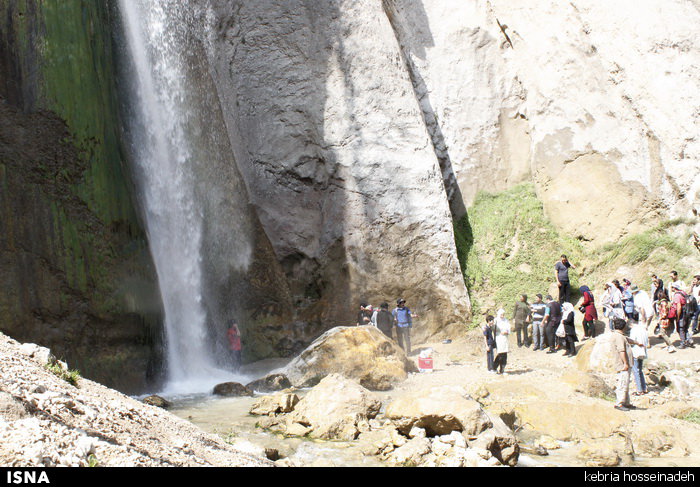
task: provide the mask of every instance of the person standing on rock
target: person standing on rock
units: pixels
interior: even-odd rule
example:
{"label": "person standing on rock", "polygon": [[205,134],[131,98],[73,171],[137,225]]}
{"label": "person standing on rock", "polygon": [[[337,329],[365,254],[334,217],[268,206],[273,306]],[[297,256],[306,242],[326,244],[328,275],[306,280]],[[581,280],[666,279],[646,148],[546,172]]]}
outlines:
{"label": "person standing on rock", "polygon": [[548,304],[545,314],[545,328],[547,340],[549,347],[549,351],[546,353],[556,353],[556,347],[555,334],[562,318],[562,307],[560,303],[556,301],[549,295],[547,296]]}
{"label": "person standing on rock", "polygon": [[634,297],[631,291],[631,282],[627,279],[623,279],[623,285],[621,290],[622,296],[623,309],[627,320],[632,319],[635,312],[635,308]]}
{"label": "person standing on rock", "polygon": [[633,363],[632,369],[636,386],[636,391],[633,395],[642,395],[648,392],[643,370],[643,365],[644,361],[647,357],[647,350],[649,345],[648,338],[647,326],[645,321],[636,321],[632,320],[632,325],[628,342],[631,344]]}
{"label": "person standing on rock", "polygon": [[627,411],[632,407],[630,401],[629,389],[631,366],[631,349],[627,339],[622,332],[626,326],[625,320],[620,318],[613,318],[613,325],[614,330],[612,334],[613,361],[617,376],[615,409]]}
{"label": "person standing on rock", "polygon": [[494,334],[495,323],[493,315],[487,315],[486,321],[482,327],[482,332],[485,338],[487,366],[487,370],[490,372],[497,372],[494,363],[494,352],[496,345]]}
{"label": "person standing on rock", "polygon": [[393,310],[392,314],[396,328],[397,336],[397,340],[400,347],[409,355],[411,352],[410,331],[412,327],[412,318],[411,310],[405,306],[406,300],[401,298],[397,300],[397,307]]}
{"label": "person standing on rock", "polygon": [[495,332],[496,352],[497,354],[494,363],[496,370],[499,375],[503,375],[507,362],[507,356],[509,349],[508,337],[510,333],[510,322],[505,317],[505,309],[499,309],[495,321]]}
{"label": "person standing on rock", "polygon": [[584,337],[583,340],[595,337],[595,322],[598,318],[597,310],[595,306],[595,299],[589,287],[584,285],[579,288],[579,290],[583,298],[583,301],[580,309],[584,315],[583,320]]}
{"label": "person standing on rock", "polygon": [[372,315],[370,310],[368,308],[368,304],[363,301],[360,305],[360,310],[358,313],[356,326],[361,326],[370,324]]}
{"label": "person standing on rock", "polygon": [[230,326],[227,332],[227,336],[229,343],[229,348],[234,371],[238,372],[241,366],[242,358],[242,348],[240,331],[235,320],[230,322]]}
{"label": "person standing on rock", "polygon": [[565,336],[565,342],[566,350],[563,356],[576,356],[576,348],[575,344],[578,340],[575,328],[575,316],[574,307],[570,302],[565,302],[562,306],[562,325],[564,326]]}
{"label": "person standing on rock", "polygon": [[527,329],[528,324],[531,320],[531,313],[529,304],[527,302],[527,295],[523,294],[519,297],[519,301],[515,304],[513,315],[513,320],[517,338],[517,344],[520,349],[523,345],[529,347],[529,342]]}
{"label": "person standing on rock", "polygon": [[547,306],[543,301],[541,293],[535,296],[535,301],[530,305],[532,320],[532,337],[534,345],[533,351],[544,350],[545,346],[545,336],[544,319]]}
{"label": "person standing on rock", "polygon": [[380,309],[376,314],[376,325],[378,329],[384,333],[387,337],[391,339],[392,337],[393,317],[391,313],[388,309],[389,308],[389,304],[385,302],[380,305]]}
{"label": "person standing on rock", "polygon": [[569,262],[566,255],[561,255],[561,260],[555,264],[555,274],[559,289],[559,303],[561,304],[566,301],[569,301],[570,297],[570,284],[568,272],[569,268],[576,269],[574,265]]}

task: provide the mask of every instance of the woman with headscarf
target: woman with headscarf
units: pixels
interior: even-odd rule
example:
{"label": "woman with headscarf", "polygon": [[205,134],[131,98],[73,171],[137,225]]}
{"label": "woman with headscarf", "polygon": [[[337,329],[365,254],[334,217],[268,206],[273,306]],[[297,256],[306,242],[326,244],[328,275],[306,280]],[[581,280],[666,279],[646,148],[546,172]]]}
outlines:
{"label": "woman with headscarf", "polygon": [[575,342],[579,340],[576,335],[574,306],[568,302],[562,304],[562,325],[564,326],[566,351],[562,356],[575,356],[576,354]]}
{"label": "woman with headscarf", "polygon": [[495,334],[496,350],[497,354],[494,363],[498,374],[503,374],[507,361],[507,355],[509,350],[508,341],[508,336],[510,332],[510,322],[505,317],[505,309],[498,309],[494,330]]}
{"label": "woman with headscarf", "polygon": [[579,308],[584,315],[583,322],[584,336],[584,340],[595,337],[595,321],[598,319],[597,310],[595,306],[595,300],[593,294],[588,286],[582,286],[578,289],[583,297],[583,301],[581,307]]}

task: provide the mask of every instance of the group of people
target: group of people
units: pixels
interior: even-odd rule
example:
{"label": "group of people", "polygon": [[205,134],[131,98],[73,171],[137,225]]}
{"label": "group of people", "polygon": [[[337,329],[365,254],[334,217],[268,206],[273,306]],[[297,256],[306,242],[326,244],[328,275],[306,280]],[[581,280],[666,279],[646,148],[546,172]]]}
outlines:
{"label": "group of people", "polygon": [[[635,396],[648,393],[643,371],[643,365],[649,346],[649,336],[656,336],[662,339],[668,352],[676,352],[670,337],[676,330],[680,339],[679,349],[694,347],[692,336],[698,332],[698,319],[700,315],[700,275],[696,275],[687,287],[674,270],[669,274],[671,284],[666,288],[662,279],[655,275],[651,275],[651,286],[648,293],[632,283],[629,279],[614,280],[605,284],[600,303],[610,331],[618,376],[616,409],[626,410],[630,409],[629,391],[630,375],[634,377],[636,385]],[[502,375],[506,367],[510,332],[515,331],[518,347],[533,347],[533,351],[546,350],[548,354],[564,349],[564,356],[574,357],[577,353],[575,344],[578,340],[575,325],[575,307],[570,301],[569,268],[575,268],[563,254],[555,266],[555,274],[559,290],[558,301],[549,295],[537,294],[533,302],[529,304],[527,295],[521,295],[513,310],[512,327],[504,309],[499,309],[494,316],[488,315],[482,327],[486,348],[487,370]],[[595,297],[589,287],[581,286],[579,290],[581,297],[577,307],[581,314],[585,341],[596,336],[596,323],[599,319]]]}
{"label": "group of people", "polygon": [[[512,318],[513,326],[506,316],[506,311],[501,308],[496,312],[496,316],[488,315],[482,329],[486,341],[487,359],[487,366],[489,371],[499,374],[504,372],[507,362],[507,355],[509,351],[509,337],[512,328],[516,334],[518,347],[528,347],[534,344],[533,351],[544,350],[551,354],[561,349],[565,349],[564,356],[576,356],[575,342],[579,340],[576,335],[574,306],[568,302],[560,303],[548,294],[545,298],[540,294],[536,295],[533,303],[529,304],[527,295],[523,294],[515,306]],[[532,333],[527,333],[530,328]],[[590,294],[590,290],[585,291]]]}
{"label": "group of people", "polygon": [[407,354],[411,354],[411,344],[410,331],[413,326],[413,318],[418,317],[406,305],[406,299],[399,298],[395,309],[390,312],[388,303],[384,302],[376,309],[370,304],[364,303],[360,303],[360,308],[357,319],[356,326],[371,325],[376,327],[388,337],[393,340],[392,331],[395,330],[397,343]]}

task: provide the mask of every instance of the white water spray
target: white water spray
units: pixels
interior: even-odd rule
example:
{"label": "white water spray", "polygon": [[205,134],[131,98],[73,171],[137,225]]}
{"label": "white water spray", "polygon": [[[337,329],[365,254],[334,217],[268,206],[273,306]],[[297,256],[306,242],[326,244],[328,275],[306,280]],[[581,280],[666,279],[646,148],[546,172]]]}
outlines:
{"label": "white water spray", "polygon": [[201,162],[201,151],[195,150],[207,116],[188,99],[187,28],[187,20],[192,7],[180,0],[120,0],[119,4],[134,73],[137,102],[136,124],[140,128],[134,148],[138,175],[138,181],[152,253],[156,267],[165,311],[165,322],[168,376],[166,392],[173,393],[205,392],[217,383],[232,379],[232,373],[217,368],[207,334],[207,316],[203,301],[203,286],[201,248],[203,229],[203,210],[196,197],[194,167]]}

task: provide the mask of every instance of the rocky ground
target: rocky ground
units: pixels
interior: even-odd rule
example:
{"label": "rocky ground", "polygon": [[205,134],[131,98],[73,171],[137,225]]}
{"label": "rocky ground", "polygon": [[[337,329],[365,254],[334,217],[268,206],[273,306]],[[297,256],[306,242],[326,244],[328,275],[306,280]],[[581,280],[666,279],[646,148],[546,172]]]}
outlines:
{"label": "rocky ground", "polygon": [[[413,374],[395,390],[398,395],[403,391],[452,384],[463,385],[491,414],[501,416],[517,433],[523,450],[535,453],[543,447],[551,453],[563,446],[571,448],[569,462],[579,465],[633,465],[641,459],[667,459],[674,462],[691,464],[699,458],[700,424],[694,421],[700,406],[700,348],[680,350],[670,355],[659,339],[652,338],[645,373],[649,386],[649,394],[631,398],[636,409],[624,413],[614,409],[614,375],[598,371],[590,371],[589,361],[594,341],[578,343],[579,355],[575,358],[517,347],[515,337],[511,337],[511,349],[505,374],[501,376],[487,372],[479,332],[472,332],[466,337],[458,339],[449,344],[433,343],[422,345],[434,349],[436,369],[432,374]],[[636,391],[633,379],[630,385],[630,392]]]}
{"label": "rocky ground", "polygon": [[[435,369],[433,373],[409,373],[407,378],[388,391],[373,393],[337,375],[339,368],[308,392],[289,390],[259,399],[250,411],[259,416],[258,426],[282,436],[350,442],[366,455],[375,456],[387,465],[449,466],[552,465],[556,466],[693,465],[699,456],[695,446],[700,441],[698,372],[700,368],[700,348],[683,350],[670,355],[653,337],[646,373],[649,383],[649,395],[631,397],[636,409],[624,412],[613,409],[615,376],[605,370],[605,361],[595,357],[604,353],[607,335],[579,343],[579,354],[575,359],[519,347],[513,342],[506,373],[501,376],[486,371],[478,330],[450,342],[420,344],[411,357],[426,348],[434,349]],[[280,462],[286,465],[304,465],[294,454]],[[358,348],[355,353],[362,355],[368,351]],[[345,329],[337,334],[346,334],[353,329]]]}
{"label": "rocky ground", "polygon": [[[218,436],[205,433],[195,426],[159,408],[145,404],[86,379],[66,374],[65,364],[55,362],[49,351],[33,345],[22,345],[0,333],[0,362],[2,366],[0,377],[0,465],[7,466],[260,466],[272,465],[265,459],[238,451]],[[46,363],[53,363],[57,374],[48,368]]]}
{"label": "rocky ground", "polygon": [[[0,464],[12,466],[56,465],[231,466],[270,466],[266,456],[281,466],[323,465],[324,443],[389,466],[461,466],[550,465],[557,466],[692,465],[698,462],[700,438],[700,347],[669,354],[653,337],[647,369],[651,393],[631,399],[636,408],[626,413],[613,409],[614,375],[589,367],[605,338],[579,343],[579,356],[572,358],[517,347],[513,336],[506,374],[499,376],[485,370],[480,334],[476,330],[447,342],[418,344],[410,359],[426,348],[432,348],[435,365],[433,373],[408,372],[400,381],[390,380],[396,362],[403,355],[374,328],[339,328],[318,340],[329,346],[322,354],[308,354],[280,370],[295,378],[295,368],[306,370],[315,363],[320,382],[309,389],[298,389],[278,379],[247,384],[257,391],[256,397],[226,398],[221,401],[239,401],[246,406],[225,420],[232,429],[224,436],[206,433],[190,422],[77,376],[74,386],[59,361],[55,373],[44,365],[53,361],[49,351],[33,345],[22,345],[0,334],[0,356],[3,366],[0,382]],[[363,358],[368,371],[382,354],[388,367],[381,367],[382,381],[368,381],[359,361],[330,361],[333,344],[347,348],[352,336],[361,341],[354,351]],[[267,445],[258,445],[234,436],[236,421],[246,421],[259,431],[267,431]],[[308,350],[324,350],[318,342]],[[221,404],[230,412],[234,403]],[[337,457],[332,465],[344,464]],[[350,362],[351,370],[342,370]],[[268,387],[282,391],[261,390]]]}

